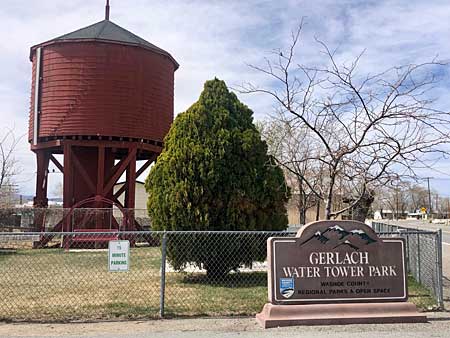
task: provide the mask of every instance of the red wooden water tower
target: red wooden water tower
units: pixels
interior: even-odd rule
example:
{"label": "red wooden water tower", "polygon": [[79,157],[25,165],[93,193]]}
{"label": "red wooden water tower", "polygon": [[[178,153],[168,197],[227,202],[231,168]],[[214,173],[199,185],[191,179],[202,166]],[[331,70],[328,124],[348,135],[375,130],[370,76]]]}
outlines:
{"label": "red wooden water tower", "polygon": [[[109,20],[109,4],[107,4],[105,20],[31,47],[32,77],[29,129],[29,141],[37,160],[36,195],[34,201],[34,207],[47,207],[47,183],[49,161],[53,162],[63,173],[63,208],[112,208],[113,204],[121,208],[135,208],[135,179],[155,160],[162,149],[163,140],[173,120],[174,71],[180,66],[169,53],[117,25]],[[106,227],[97,216],[95,223],[77,222],[80,227],[102,229]],[[63,219],[54,227],[53,231],[74,230],[68,221]],[[131,214],[124,224],[126,230],[140,229]],[[114,193],[112,188],[124,173],[127,181],[120,190]],[[54,154],[64,154],[64,163],[59,163]],[[136,171],[136,163],[139,159],[146,162]],[[125,194],[123,206],[118,199],[121,194]]]}

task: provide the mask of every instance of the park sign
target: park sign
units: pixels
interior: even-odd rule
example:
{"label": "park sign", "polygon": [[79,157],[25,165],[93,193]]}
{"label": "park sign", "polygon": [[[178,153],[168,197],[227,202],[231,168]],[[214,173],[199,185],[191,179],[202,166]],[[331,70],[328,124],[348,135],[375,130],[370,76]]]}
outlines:
{"label": "park sign", "polygon": [[381,238],[366,224],[354,221],[317,221],[304,226],[295,237],[272,237],[267,240],[268,264],[268,294],[269,302],[257,317],[258,322],[265,327],[288,325],[375,322],[396,322],[423,321],[427,318],[418,314],[415,305],[407,302],[407,271],[405,257],[405,240],[401,238]]}
{"label": "park sign", "polygon": [[270,301],[275,304],[294,304],[328,302],[359,301],[405,301],[407,297],[407,292],[404,239],[400,238],[380,239],[371,228],[361,223],[351,222],[338,222],[326,221],[317,223],[300,230],[299,237],[291,238],[271,238],[268,242],[268,248],[270,264],[269,295]]}
{"label": "park sign", "polygon": [[130,242],[127,240],[114,240],[109,242],[108,249],[108,261],[109,271],[112,272],[129,271],[129,256]]}

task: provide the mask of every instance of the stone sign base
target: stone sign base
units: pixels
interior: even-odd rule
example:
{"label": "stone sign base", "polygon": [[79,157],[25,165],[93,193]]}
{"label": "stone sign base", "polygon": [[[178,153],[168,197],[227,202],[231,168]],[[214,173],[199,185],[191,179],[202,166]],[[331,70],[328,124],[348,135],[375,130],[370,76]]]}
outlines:
{"label": "stone sign base", "polygon": [[265,304],[262,312],[256,315],[257,322],[264,328],[268,328],[284,326],[307,325],[327,325],[377,323],[396,323],[427,322],[427,317],[423,314],[418,312],[414,304],[407,302],[390,302],[388,303],[359,303],[325,304],[291,305],[276,305],[269,303]]}

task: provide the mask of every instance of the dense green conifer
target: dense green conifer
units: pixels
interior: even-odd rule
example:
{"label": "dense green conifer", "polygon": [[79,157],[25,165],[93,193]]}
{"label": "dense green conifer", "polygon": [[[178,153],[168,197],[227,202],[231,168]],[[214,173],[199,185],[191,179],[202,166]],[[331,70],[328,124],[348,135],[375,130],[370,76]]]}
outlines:
{"label": "dense green conifer", "polygon": [[[267,154],[267,147],[253,123],[252,111],[238,100],[235,94],[230,92],[223,81],[215,79],[206,82],[198,101],[186,111],[177,116],[165,140],[164,148],[146,181],[146,188],[149,194],[148,209],[154,230],[232,231],[237,230],[284,230],[287,226],[287,220],[285,204],[289,195],[282,171]],[[168,255],[171,262],[176,268],[181,268],[187,263],[193,263],[206,268],[210,277],[222,276],[242,264],[250,264],[253,260],[264,259],[265,252],[264,246],[240,239],[210,240],[201,234],[194,236],[196,243],[195,249],[190,243],[182,243],[187,239],[169,240]]]}

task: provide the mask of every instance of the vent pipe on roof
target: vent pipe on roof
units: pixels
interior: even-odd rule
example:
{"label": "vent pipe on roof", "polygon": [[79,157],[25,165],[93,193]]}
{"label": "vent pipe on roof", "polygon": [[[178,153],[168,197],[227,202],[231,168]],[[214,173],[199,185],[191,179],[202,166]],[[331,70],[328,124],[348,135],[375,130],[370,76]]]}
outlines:
{"label": "vent pipe on roof", "polygon": [[109,20],[110,9],[109,0],[106,1],[105,14],[105,20]]}

